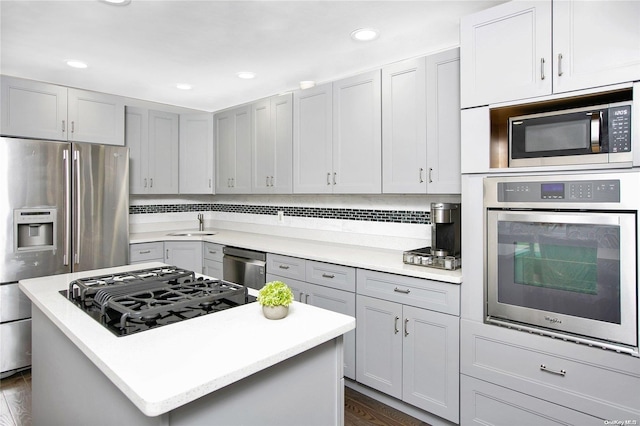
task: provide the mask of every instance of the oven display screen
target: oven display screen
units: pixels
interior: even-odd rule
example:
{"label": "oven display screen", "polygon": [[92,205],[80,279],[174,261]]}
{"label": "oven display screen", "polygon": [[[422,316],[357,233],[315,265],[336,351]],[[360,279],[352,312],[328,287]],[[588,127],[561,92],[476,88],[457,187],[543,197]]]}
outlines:
{"label": "oven display screen", "polygon": [[541,198],[546,199],[552,198],[556,199],[560,198],[564,198],[565,190],[565,183],[542,183],[541,186]]}

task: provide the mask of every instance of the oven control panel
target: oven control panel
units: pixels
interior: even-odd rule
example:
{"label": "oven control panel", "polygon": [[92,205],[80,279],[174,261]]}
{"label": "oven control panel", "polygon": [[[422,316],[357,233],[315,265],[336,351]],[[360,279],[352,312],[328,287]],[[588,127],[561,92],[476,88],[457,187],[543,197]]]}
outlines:
{"label": "oven control panel", "polygon": [[498,201],[503,202],[583,202],[587,203],[600,202],[620,202],[620,180],[594,180],[592,181],[580,180],[578,181],[569,181],[521,182],[498,182]]}

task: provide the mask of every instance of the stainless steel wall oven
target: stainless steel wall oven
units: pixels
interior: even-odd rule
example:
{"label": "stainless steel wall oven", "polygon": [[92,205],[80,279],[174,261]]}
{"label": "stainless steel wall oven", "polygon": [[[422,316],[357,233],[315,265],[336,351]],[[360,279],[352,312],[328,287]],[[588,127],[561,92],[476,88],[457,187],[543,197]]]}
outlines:
{"label": "stainless steel wall oven", "polygon": [[512,177],[488,177],[484,181],[486,273],[485,296],[486,322],[520,329],[632,354],[638,357],[638,210],[640,206],[640,172],[631,170],[623,172],[571,175]]}

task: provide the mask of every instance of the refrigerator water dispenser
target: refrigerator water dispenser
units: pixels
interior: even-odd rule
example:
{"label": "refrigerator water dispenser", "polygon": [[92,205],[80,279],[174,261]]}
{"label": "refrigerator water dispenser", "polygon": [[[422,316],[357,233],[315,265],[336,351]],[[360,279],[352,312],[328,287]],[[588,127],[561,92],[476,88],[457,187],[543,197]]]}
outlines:
{"label": "refrigerator water dispenser", "polygon": [[20,209],[14,210],[14,247],[16,252],[27,251],[52,250],[56,248],[55,240],[56,232],[56,208],[51,209]]}

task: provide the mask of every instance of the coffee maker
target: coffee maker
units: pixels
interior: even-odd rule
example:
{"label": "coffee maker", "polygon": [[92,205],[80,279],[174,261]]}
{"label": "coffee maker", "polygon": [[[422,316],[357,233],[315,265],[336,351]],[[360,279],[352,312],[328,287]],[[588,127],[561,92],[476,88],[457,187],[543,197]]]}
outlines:
{"label": "coffee maker", "polygon": [[426,247],[419,249],[404,252],[403,257],[403,263],[453,270],[461,267],[461,205],[453,203],[431,203],[431,208],[430,213],[432,232],[431,247]]}

